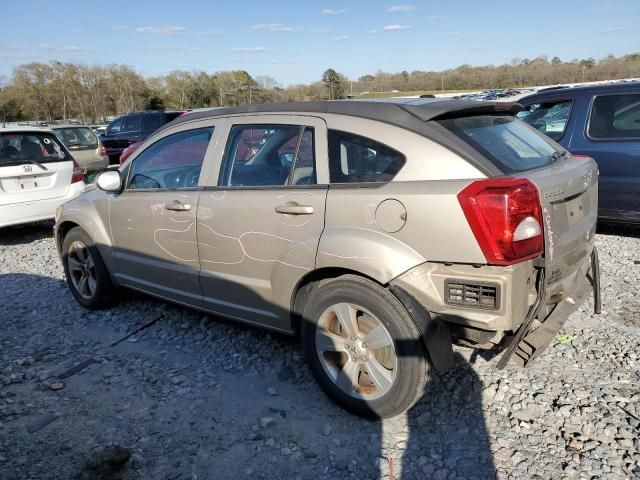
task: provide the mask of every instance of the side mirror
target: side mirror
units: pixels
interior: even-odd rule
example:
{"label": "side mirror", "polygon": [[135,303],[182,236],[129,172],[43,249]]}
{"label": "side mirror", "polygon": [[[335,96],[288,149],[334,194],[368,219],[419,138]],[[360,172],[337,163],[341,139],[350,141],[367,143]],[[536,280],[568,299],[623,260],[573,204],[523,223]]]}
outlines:
{"label": "side mirror", "polygon": [[96,185],[102,190],[107,192],[116,193],[122,191],[123,187],[122,183],[122,179],[119,171],[115,170],[107,170],[102,172],[97,176],[96,181]]}

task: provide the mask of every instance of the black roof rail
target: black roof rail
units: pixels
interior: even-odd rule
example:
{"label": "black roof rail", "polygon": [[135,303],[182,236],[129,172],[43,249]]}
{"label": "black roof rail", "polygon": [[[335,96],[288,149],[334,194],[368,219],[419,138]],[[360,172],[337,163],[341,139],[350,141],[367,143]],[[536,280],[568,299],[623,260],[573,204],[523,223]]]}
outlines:
{"label": "black roof rail", "polygon": [[161,113],[166,111],[164,110],[146,110],[142,111],[132,111],[128,112],[125,114],[124,115],[138,114],[153,113]]}
{"label": "black roof rail", "polygon": [[569,88],[568,86],[564,85],[560,86],[556,86],[548,87],[537,90],[538,92],[549,91],[553,90]]}

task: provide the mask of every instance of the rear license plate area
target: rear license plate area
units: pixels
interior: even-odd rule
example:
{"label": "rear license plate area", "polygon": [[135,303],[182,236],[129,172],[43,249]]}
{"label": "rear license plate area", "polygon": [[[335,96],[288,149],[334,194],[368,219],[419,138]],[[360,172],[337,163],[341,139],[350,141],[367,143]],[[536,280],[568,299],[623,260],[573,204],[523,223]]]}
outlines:
{"label": "rear license plate area", "polygon": [[17,180],[17,190],[21,191],[32,190],[36,189],[42,185],[38,183],[38,176],[32,176],[30,177],[19,177]]}

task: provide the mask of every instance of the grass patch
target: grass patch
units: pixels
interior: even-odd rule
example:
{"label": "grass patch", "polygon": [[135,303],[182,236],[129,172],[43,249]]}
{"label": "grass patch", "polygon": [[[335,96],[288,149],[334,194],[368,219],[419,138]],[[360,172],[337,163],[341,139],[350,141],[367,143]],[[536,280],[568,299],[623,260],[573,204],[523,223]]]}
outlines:
{"label": "grass patch", "polygon": [[564,335],[559,335],[556,337],[556,341],[560,344],[567,344],[571,342],[576,336],[572,334],[562,334]]}
{"label": "grass patch", "polygon": [[364,94],[358,94],[354,93],[353,98],[385,98],[401,96],[418,96],[426,94],[432,94],[430,95],[441,94],[448,94],[463,93],[471,91],[469,90],[429,90],[427,91],[411,91],[389,92],[372,92]]}

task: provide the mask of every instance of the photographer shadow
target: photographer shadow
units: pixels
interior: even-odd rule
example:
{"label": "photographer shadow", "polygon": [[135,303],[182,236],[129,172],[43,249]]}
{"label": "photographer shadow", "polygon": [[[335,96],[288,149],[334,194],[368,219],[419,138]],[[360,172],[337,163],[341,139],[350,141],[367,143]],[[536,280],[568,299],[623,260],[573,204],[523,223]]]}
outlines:
{"label": "photographer shadow", "polygon": [[482,402],[482,381],[470,363],[460,353],[454,353],[455,367],[445,372],[435,372],[424,396],[407,414],[406,428],[408,435],[406,446],[401,458],[401,471],[396,472],[395,478],[423,478],[444,479],[454,477],[460,479],[491,479],[497,477],[491,449],[491,443]]}

